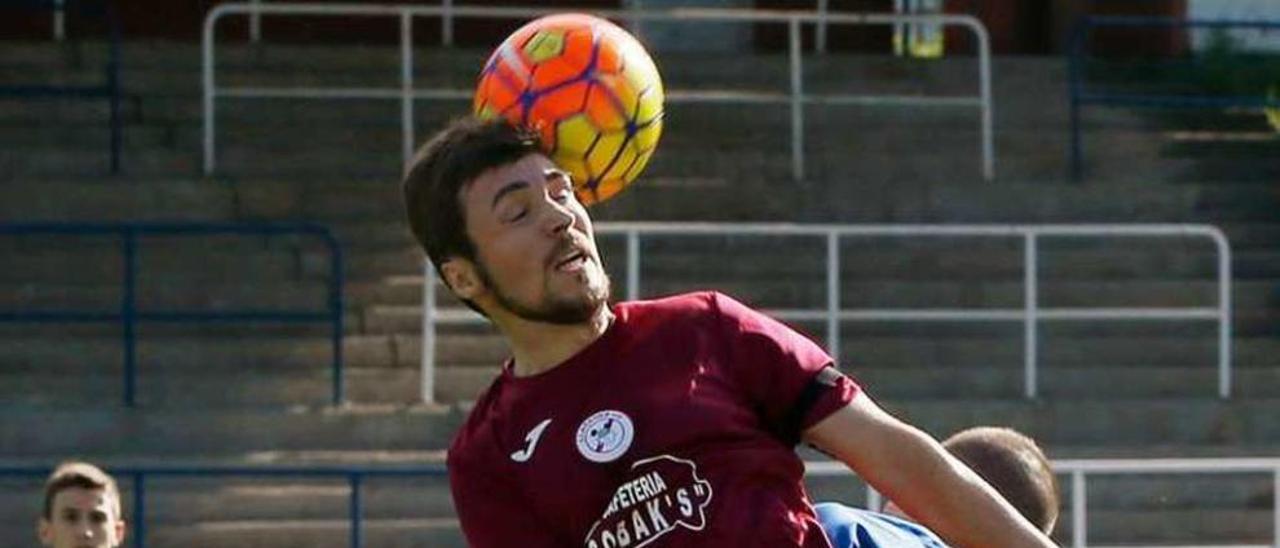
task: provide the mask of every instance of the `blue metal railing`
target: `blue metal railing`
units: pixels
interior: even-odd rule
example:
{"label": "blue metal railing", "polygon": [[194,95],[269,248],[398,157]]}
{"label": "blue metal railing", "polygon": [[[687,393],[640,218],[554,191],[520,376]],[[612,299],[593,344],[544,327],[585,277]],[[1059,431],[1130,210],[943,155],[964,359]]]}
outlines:
{"label": "blue metal railing", "polygon": [[[122,330],[124,373],[123,403],[130,407],[136,406],[136,327],[142,323],[202,323],[258,321],[288,323],[328,323],[331,327],[332,373],[332,403],[336,405],[343,401],[343,355],[342,351],[344,270],[342,248],[328,227],[319,224],[302,222],[220,223],[45,223],[0,223],[0,235],[15,236],[44,235],[112,235],[120,237],[123,268],[121,301],[118,311],[52,310],[0,310],[0,323],[120,323]],[[274,310],[152,311],[139,309],[136,296],[138,238],[144,236],[186,236],[235,235],[269,236],[284,234],[303,234],[320,238],[329,250],[331,258],[326,308],[324,312],[299,312]]]}
{"label": "blue metal railing", "polygon": [[0,85],[0,97],[31,99],[46,97],[60,98],[107,99],[109,106],[109,140],[110,172],[117,175],[120,171],[123,142],[121,107],[120,59],[121,39],[120,25],[112,2],[105,0],[93,6],[78,0],[0,0],[0,11],[20,9],[47,11],[55,13],[70,11],[104,20],[108,28],[108,56],[103,83],[95,85],[72,85],[18,84]]}
{"label": "blue metal railing", "polygon": [[1280,29],[1280,21],[1246,20],[1192,20],[1175,17],[1121,16],[1087,16],[1081,18],[1073,33],[1068,56],[1068,78],[1070,109],[1070,170],[1073,178],[1080,179],[1083,169],[1083,149],[1080,124],[1081,110],[1087,105],[1113,105],[1140,108],[1245,108],[1280,107],[1280,101],[1262,96],[1228,96],[1173,94],[1109,93],[1090,91],[1085,88],[1084,65],[1087,56],[1086,43],[1092,29],[1102,27],[1163,27],[1179,29],[1196,28],[1219,29]]}
{"label": "blue metal railing", "polygon": [[[366,478],[444,477],[447,473],[444,464],[365,467],[355,466],[225,466],[120,467],[106,470],[118,479],[130,478],[132,485],[132,515],[128,520],[131,529],[126,536],[131,537],[133,548],[145,548],[147,531],[146,483],[148,478],[202,478],[221,477],[346,479],[350,491],[348,509],[350,548],[360,548],[363,544],[363,501],[361,488]],[[52,466],[8,466],[0,468],[0,477],[43,478],[52,472]]]}

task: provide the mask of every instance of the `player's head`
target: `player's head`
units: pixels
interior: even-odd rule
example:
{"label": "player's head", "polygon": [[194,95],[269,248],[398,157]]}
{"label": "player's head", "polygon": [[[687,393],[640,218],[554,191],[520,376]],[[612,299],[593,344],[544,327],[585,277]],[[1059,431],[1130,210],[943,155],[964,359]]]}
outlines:
{"label": "player's head", "polygon": [[[1000,427],[975,427],[956,433],[942,443],[946,450],[973,470],[997,491],[1027,520],[1047,534],[1051,534],[1059,515],[1059,494],[1058,485],[1047,457],[1032,439],[1012,429]],[[886,512],[903,514],[891,501],[886,507]]]}
{"label": "player's head", "polygon": [[1016,509],[1034,525],[1047,534],[1052,533],[1059,514],[1059,488],[1048,459],[1034,440],[1012,429],[986,426],[967,429],[953,435],[942,443],[948,452],[967,465],[991,485]]}
{"label": "player's head", "polygon": [[97,467],[87,463],[74,461],[60,464],[46,480],[44,491],[43,512],[38,524],[38,537],[43,546],[55,548],[113,547],[122,545],[125,533],[125,523],[122,516],[119,492],[115,481],[107,474]]}
{"label": "player's head", "polygon": [[446,283],[466,304],[490,317],[511,316],[533,321],[565,324],[580,323],[592,317],[606,301],[610,290],[595,243],[591,220],[574,195],[571,179],[542,153],[537,135],[501,122],[462,118],[450,124],[422,147],[411,164],[402,186],[411,230]]}

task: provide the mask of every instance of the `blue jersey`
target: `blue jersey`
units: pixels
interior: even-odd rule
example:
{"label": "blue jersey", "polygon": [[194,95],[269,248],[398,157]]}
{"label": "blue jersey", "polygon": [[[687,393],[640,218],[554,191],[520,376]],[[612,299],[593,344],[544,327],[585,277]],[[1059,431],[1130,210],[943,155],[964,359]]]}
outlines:
{"label": "blue jersey", "polygon": [[821,503],[814,506],[819,521],[833,548],[948,548],[934,533],[922,526],[890,515],[850,507],[834,503]]}

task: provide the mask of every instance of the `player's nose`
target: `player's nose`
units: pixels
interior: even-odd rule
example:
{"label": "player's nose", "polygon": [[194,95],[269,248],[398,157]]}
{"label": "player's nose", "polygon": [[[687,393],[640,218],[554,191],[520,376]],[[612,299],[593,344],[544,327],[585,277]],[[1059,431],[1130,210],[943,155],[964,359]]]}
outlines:
{"label": "player's nose", "polygon": [[575,216],[570,208],[566,205],[559,203],[552,199],[548,199],[544,222],[549,234],[556,235],[569,229],[574,224]]}

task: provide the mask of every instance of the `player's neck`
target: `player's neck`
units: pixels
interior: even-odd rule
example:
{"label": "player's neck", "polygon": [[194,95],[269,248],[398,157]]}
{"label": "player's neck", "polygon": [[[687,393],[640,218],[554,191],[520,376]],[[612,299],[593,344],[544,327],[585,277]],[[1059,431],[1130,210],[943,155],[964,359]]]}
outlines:
{"label": "player's neck", "polygon": [[601,307],[590,319],[578,324],[563,325],[523,321],[504,322],[499,326],[510,343],[514,360],[513,373],[518,377],[532,376],[551,370],[563,363],[597,340],[612,324],[614,315],[607,305]]}

